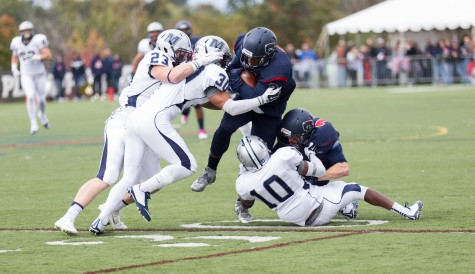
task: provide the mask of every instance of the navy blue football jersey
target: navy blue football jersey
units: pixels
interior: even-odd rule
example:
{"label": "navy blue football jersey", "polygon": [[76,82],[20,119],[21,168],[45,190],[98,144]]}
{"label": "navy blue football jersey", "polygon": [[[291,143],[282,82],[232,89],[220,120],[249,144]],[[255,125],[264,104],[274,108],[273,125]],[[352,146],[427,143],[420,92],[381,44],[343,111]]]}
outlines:
{"label": "navy blue football jersey", "polygon": [[[271,59],[268,65],[259,70],[255,71],[254,74],[256,75],[257,83],[255,89],[247,85],[241,85],[238,92],[239,98],[246,99],[254,98],[261,95],[270,87],[282,87],[280,96],[277,100],[258,107],[268,116],[275,117],[281,117],[285,111],[288,100],[296,86],[295,80],[293,78],[292,67],[288,56],[283,49],[277,47],[274,55]],[[230,64],[230,68],[233,69],[241,68],[240,59],[244,34],[237,37],[237,39],[234,46],[235,56],[233,60]]]}

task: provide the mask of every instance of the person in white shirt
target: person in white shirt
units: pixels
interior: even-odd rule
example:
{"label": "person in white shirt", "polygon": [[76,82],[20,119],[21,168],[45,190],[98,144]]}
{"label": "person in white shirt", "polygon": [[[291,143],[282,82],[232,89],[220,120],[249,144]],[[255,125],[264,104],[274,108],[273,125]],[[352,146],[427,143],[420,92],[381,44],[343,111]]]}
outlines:
{"label": "person in white shirt", "polygon": [[312,143],[303,150],[308,161],[304,160],[304,156],[294,146],[286,146],[278,149],[271,155],[266,143],[260,137],[250,135],[243,138],[237,146],[237,155],[240,162],[240,172],[235,185],[239,198],[235,205],[235,210],[241,222],[247,223],[253,220],[242,214],[243,211],[247,212],[257,198],[272,210],[276,211],[278,216],[282,221],[302,226],[319,226],[327,224],[344,207],[356,200],[363,200],[372,205],[382,207],[400,215],[409,220],[417,220],[421,217],[422,202],[418,201],[409,207],[405,207],[400,210],[393,207],[394,201],[373,189],[354,183],[346,183],[342,181],[332,181],[324,186],[313,185],[302,176],[315,177],[323,177],[326,173],[325,167],[312,149]]}
{"label": "person in white shirt", "polygon": [[[124,164],[124,173],[122,179],[112,188],[103,210],[90,226],[90,232],[97,234],[103,233],[108,219],[116,206],[121,203],[121,198],[127,190],[134,199],[139,210],[146,220],[151,221],[151,216],[148,210],[148,200],[151,194],[166,186],[190,176],[196,171],[197,162],[182,138],[170,122],[186,108],[198,104],[213,109],[222,109],[232,115],[243,113],[276,99],[280,90],[270,88],[261,96],[249,100],[233,101],[226,91],[229,86],[229,78],[223,67],[231,60],[229,46],[222,38],[215,36],[205,36],[197,42],[194,59],[190,64],[194,64],[208,54],[219,53],[223,60],[214,64],[203,66],[196,70],[194,74],[176,84],[170,83],[162,83],[146,103],[129,117],[127,124],[126,141]],[[145,182],[138,184],[141,167],[144,162],[144,153],[148,149],[170,164]],[[160,44],[156,46],[161,49]]]}
{"label": "person in white shirt", "polygon": [[156,47],[157,39],[160,34],[164,29],[161,23],[157,22],[151,22],[147,27],[147,33],[148,37],[141,40],[138,44],[137,49],[137,53],[132,62],[131,76],[133,77],[136,73],[139,62],[143,59],[145,55]]}
{"label": "person in white shirt", "polygon": [[51,127],[46,114],[46,70],[43,62],[53,59],[49,46],[48,38],[43,34],[35,34],[34,29],[34,25],[29,21],[24,21],[19,26],[20,36],[15,36],[11,42],[10,48],[12,52],[11,61],[11,69],[14,76],[20,78],[22,89],[25,92],[27,105],[27,110],[30,122],[30,134],[33,135],[37,133],[39,128],[36,115],[37,113],[42,125],[47,129]]}
{"label": "person in white shirt", "polygon": [[[120,105],[106,121],[104,131],[104,146],[97,176],[82,185],[65,215],[54,223],[56,228],[70,235],[74,235],[78,233],[74,225],[75,220],[80,212],[102,191],[116,182],[122,169],[124,157],[126,126],[129,116],[147,100],[156,88],[164,83],[181,81],[191,74],[196,70],[196,66],[185,62],[192,57],[192,53],[187,36],[178,30],[164,32],[158,42],[164,44],[174,39],[174,53],[166,54],[162,51],[157,49],[148,52],[140,62],[137,70],[137,74],[130,85],[122,90],[119,99]],[[160,171],[160,160],[155,154],[148,152],[145,155],[146,160],[141,170],[141,179],[145,180]],[[120,221],[120,209],[133,201],[127,194],[110,216],[109,221],[115,229],[126,229],[125,224]],[[197,63],[201,66],[221,58],[221,55],[212,54],[203,56]]]}

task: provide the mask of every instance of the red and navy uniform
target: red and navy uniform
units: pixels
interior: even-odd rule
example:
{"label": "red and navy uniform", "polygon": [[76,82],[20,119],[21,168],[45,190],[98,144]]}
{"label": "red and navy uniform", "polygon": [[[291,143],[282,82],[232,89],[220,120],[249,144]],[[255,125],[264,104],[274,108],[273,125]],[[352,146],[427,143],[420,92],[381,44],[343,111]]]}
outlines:
{"label": "red and navy uniform", "polygon": [[[314,128],[306,145],[298,148],[302,154],[306,158],[304,151],[304,147],[312,143],[311,149],[315,151],[316,155],[323,163],[326,169],[328,169],[337,163],[347,162],[347,161],[344,155],[342,147],[339,141],[339,133],[329,121],[317,117],[313,119]],[[280,135],[279,136],[279,142],[273,150],[274,151],[283,146],[289,145],[288,140]],[[307,181],[320,186],[325,185],[330,181],[318,181],[313,177],[307,177]]]}
{"label": "red and navy uniform", "polygon": [[[264,93],[268,87],[282,87],[280,96],[277,100],[259,107],[263,113],[259,113],[252,111],[240,115],[232,116],[225,112],[219,127],[213,137],[210,151],[213,156],[208,159],[208,167],[216,170],[221,157],[227,150],[229,146],[232,134],[238,129],[249,122],[252,122],[252,127],[251,134],[259,137],[265,141],[270,149],[273,146],[281,125],[281,119],[287,105],[287,101],[295,89],[296,85],[292,75],[292,68],[290,60],[286,53],[278,47],[274,55],[266,66],[254,72],[257,78],[257,84],[255,88],[251,88],[245,84],[241,84],[236,92],[238,96],[233,100],[248,99],[258,97]],[[243,69],[239,61],[241,56],[244,34],[238,37],[234,46],[235,57],[230,64],[231,73],[230,78],[240,79],[240,73]]]}

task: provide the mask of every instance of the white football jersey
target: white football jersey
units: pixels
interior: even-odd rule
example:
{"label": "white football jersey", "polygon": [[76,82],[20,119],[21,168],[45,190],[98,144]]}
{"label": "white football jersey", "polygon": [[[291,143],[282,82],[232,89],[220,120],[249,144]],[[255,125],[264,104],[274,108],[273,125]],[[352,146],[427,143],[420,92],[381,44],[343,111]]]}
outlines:
{"label": "white football jersey", "polygon": [[208,102],[210,97],[216,94],[218,91],[209,89],[214,86],[220,91],[224,91],[228,88],[229,82],[228,76],[224,69],[217,65],[213,64],[209,64],[200,68],[193,74],[184,80],[177,84],[163,84],[160,88],[156,90],[147,104],[151,104],[155,110],[160,111],[173,106],[178,107],[181,111],[191,106],[204,104]]}
{"label": "white football jersey", "polygon": [[317,188],[307,188],[302,176],[297,171],[297,167],[304,158],[299,151],[292,147],[284,147],[279,149],[273,154],[268,162],[262,169],[253,172],[242,170],[236,182],[236,191],[244,200],[260,200],[273,210],[277,211],[279,218],[284,221],[304,226],[306,220],[314,209],[319,206],[323,199],[322,192]]}
{"label": "white football jersey", "polygon": [[138,44],[137,48],[137,52],[142,53],[144,55],[153,50],[154,48],[150,43],[150,38],[143,38]]}
{"label": "white football jersey", "polygon": [[12,41],[10,47],[14,55],[18,56],[20,63],[20,73],[28,75],[34,75],[41,74],[45,72],[45,67],[42,61],[35,60],[31,60],[32,56],[39,54],[41,49],[47,47],[49,43],[46,36],[42,34],[35,34],[29,43],[25,45],[22,41],[22,36],[16,36]]}
{"label": "white football jersey", "polygon": [[160,65],[165,66],[173,67],[172,62],[168,55],[162,51],[157,49],[147,53],[138,65],[137,70],[130,85],[123,89],[120,95],[119,100],[120,106],[124,108],[128,106],[133,107],[137,107],[141,106],[162,83],[160,80],[154,79],[150,73],[152,66]]}

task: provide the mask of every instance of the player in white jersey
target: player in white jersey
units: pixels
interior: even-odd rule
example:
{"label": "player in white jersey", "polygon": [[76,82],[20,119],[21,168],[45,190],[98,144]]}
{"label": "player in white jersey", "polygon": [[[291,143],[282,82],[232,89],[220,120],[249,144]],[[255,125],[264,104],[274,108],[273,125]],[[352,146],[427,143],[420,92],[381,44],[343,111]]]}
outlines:
{"label": "player in white jersey", "polygon": [[[109,186],[115,183],[122,169],[124,155],[126,124],[129,116],[136,108],[140,107],[163,82],[178,82],[190,75],[196,70],[196,66],[183,62],[188,60],[192,55],[189,39],[183,34],[180,41],[173,37],[180,38],[181,32],[177,31],[164,32],[158,43],[168,43],[169,35],[174,39],[176,56],[174,54],[168,55],[162,50],[157,49],[147,53],[139,64],[136,76],[130,85],[122,90],[119,100],[120,105],[106,121],[104,132],[104,147],[97,176],[86,182],[79,190],[66,214],[55,223],[56,228],[69,234],[78,234],[74,226],[74,222],[80,212],[101,192]],[[140,174],[143,181],[160,171],[159,159],[155,154],[146,152],[146,158]],[[133,201],[127,194],[111,215],[110,221],[115,229],[123,229],[127,228],[119,219],[119,210]],[[198,62],[199,66],[220,59],[222,55],[205,55]]]}
{"label": "player in white jersey", "polygon": [[[306,182],[302,176],[320,177],[325,175],[326,171],[321,161],[315,155],[315,151],[305,147],[305,153],[310,161],[304,161],[303,156],[296,148],[289,146],[280,148],[271,155],[264,141],[256,136],[247,136],[242,139],[237,148],[237,154],[241,164],[241,171],[236,181],[236,190],[240,197],[236,206],[236,211],[251,208],[256,198],[266,204],[270,209],[275,210],[282,221],[296,224],[300,226],[319,226],[329,223],[334,216],[338,214],[339,210],[355,200],[363,200],[372,205],[379,206],[401,215],[410,220],[419,220],[423,204],[419,201],[404,210],[398,211],[393,208],[394,201],[373,189],[354,183],[346,183],[342,181],[333,181],[324,186],[317,186]],[[248,222],[252,220],[244,220]]]}
{"label": "player in white jersey", "polygon": [[[190,176],[196,171],[197,165],[196,161],[182,138],[170,123],[183,109],[198,104],[214,109],[222,109],[231,114],[235,115],[249,111],[278,97],[279,89],[270,89],[262,96],[249,100],[233,101],[227,91],[229,81],[227,73],[222,67],[215,64],[209,64],[199,69],[191,76],[177,84],[163,83],[143,106],[135,111],[130,117],[127,124],[125,156],[124,161],[124,173],[122,179],[111,190],[105,206],[96,220],[91,224],[90,231],[96,234],[101,234],[104,230],[108,218],[128,188],[142,215],[150,222],[151,217],[148,211],[147,201],[151,193],[155,192],[170,184]],[[147,148],[151,150],[161,158],[170,164],[146,181],[138,185],[140,170],[145,160],[144,153]],[[203,50],[196,51],[194,63],[204,55],[214,52],[221,52],[225,55],[229,55],[229,48],[224,40],[216,36],[202,37]],[[219,48],[215,47],[216,43],[211,43],[214,39],[223,43]]]}
{"label": "player in white jersey", "polygon": [[[20,36],[15,36],[11,42],[10,48],[12,52],[11,61],[11,69],[14,76],[20,78],[22,89],[25,93],[27,101],[27,110],[30,121],[30,132],[33,136],[38,130],[37,113],[43,126],[48,129],[50,126],[46,113],[46,70],[43,61],[47,61],[52,59],[52,55],[49,46],[48,38],[42,34],[35,34],[34,29],[34,25],[28,21],[24,21],[19,26]],[[20,69],[17,68],[20,64]]]}
{"label": "player in white jersey", "polygon": [[156,47],[157,38],[164,29],[161,23],[157,22],[151,22],[147,27],[147,33],[148,37],[141,40],[138,44],[137,49],[137,53],[132,62],[132,68],[131,70],[132,78],[136,73],[139,62],[143,59],[145,55]]}

